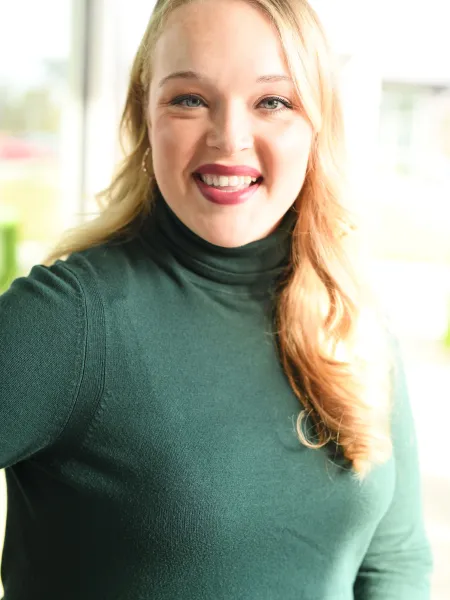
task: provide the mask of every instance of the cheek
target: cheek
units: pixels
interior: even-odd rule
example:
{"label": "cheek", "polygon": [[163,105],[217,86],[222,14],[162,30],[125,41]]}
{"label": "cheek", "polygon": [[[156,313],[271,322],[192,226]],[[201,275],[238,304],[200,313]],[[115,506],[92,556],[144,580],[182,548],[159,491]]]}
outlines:
{"label": "cheek", "polygon": [[279,150],[288,153],[293,153],[297,152],[302,154],[309,153],[312,137],[312,130],[308,123],[302,119],[300,122],[297,122],[286,128],[281,135],[276,139],[279,146]]}
{"label": "cheek", "polygon": [[306,169],[310,152],[312,139],[312,131],[310,127],[307,123],[302,123],[295,126],[287,127],[283,132],[272,138],[270,146],[273,165],[277,175],[282,175],[289,178],[289,180],[302,178]]}
{"label": "cheek", "polygon": [[162,119],[155,121],[152,132],[152,139],[153,153],[155,157],[162,161],[167,159],[168,157],[176,155],[179,145],[179,141],[172,125],[169,121]]}
{"label": "cheek", "polygon": [[152,130],[152,144],[153,150],[154,168],[160,172],[169,170],[173,175],[174,171],[181,172],[190,165],[198,148],[199,140],[198,127],[191,121],[174,120],[169,118],[162,117],[155,121]]}

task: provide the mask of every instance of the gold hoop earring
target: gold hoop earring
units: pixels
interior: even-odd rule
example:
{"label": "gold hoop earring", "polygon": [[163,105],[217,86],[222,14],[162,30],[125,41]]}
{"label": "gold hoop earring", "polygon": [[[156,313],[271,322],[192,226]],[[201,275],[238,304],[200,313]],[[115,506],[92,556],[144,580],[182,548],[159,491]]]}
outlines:
{"label": "gold hoop earring", "polygon": [[146,163],[147,161],[148,156],[150,152],[150,147],[148,147],[143,156],[143,158],[141,164],[141,168],[144,173],[148,176],[149,176]]}

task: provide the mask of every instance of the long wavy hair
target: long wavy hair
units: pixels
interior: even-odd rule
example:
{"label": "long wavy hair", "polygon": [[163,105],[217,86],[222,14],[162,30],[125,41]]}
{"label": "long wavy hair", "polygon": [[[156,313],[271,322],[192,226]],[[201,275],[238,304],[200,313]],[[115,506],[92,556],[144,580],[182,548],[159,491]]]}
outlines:
{"label": "long wavy hair", "polygon": [[[279,360],[301,406],[296,425],[296,431],[301,442],[311,448],[330,447],[347,459],[356,477],[362,479],[374,464],[385,462],[391,454],[390,413],[390,374],[391,362],[385,323],[363,274],[358,248],[356,223],[346,204],[348,189],[346,182],[347,163],[344,144],[344,129],[341,105],[338,93],[336,65],[317,15],[306,0],[246,0],[268,17],[277,31],[304,110],[313,128],[314,136],[304,185],[294,204],[297,218],[292,237],[290,261],[276,293],[273,324]],[[153,50],[171,12],[192,0],[158,0],[132,65],[128,92],[120,126],[121,138],[125,156],[108,188],[98,195],[99,215],[86,223],[67,231],[43,263],[49,266],[57,259],[136,232],[142,222],[151,212],[156,184],[147,127],[146,110],[152,73]],[[314,436],[308,434],[307,422],[313,423]],[[141,164],[148,157],[145,173]]]}

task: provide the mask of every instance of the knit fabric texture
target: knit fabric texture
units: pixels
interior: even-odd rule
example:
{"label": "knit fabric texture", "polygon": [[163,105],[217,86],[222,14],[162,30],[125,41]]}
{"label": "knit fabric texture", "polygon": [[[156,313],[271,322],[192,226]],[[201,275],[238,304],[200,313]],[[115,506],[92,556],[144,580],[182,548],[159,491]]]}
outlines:
{"label": "knit fabric texture", "polygon": [[399,353],[393,388],[393,457],[359,484],[347,466],[334,460],[328,449],[312,450],[299,443],[294,427],[301,407],[279,363],[272,327],[273,289],[289,258],[290,237],[294,216],[290,211],[273,234],[239,248],[215,247],[192,232],[176,216],[160,196],[153,212],[133,239],[106,243],[72,255],[50,267],[35,265],[27,276],[17,278],[0,298],[0,467],[7,469],[8,513],[1,575],[8,600],[428,600],[431,555],[423,523],[416,439],[404,373]]}

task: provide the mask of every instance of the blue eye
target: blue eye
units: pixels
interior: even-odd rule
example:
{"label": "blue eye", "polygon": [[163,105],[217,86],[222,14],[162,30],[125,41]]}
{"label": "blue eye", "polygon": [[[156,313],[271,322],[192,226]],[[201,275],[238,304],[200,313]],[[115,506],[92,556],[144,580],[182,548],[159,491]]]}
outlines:
{"label": "blue eye", "polygon": [[269,112],[277,112],[282,111],[288,109],[292,109],[292,105],[288,101],[276,96],[272,96],[264,99],[259,104],[271,102],[272,103],[276,103],[276,107],[272,106],[271,108],[264,108]]}
{"label": "blue eye", "polygon": [[180,96],[174,99],[170,102],[171,105],[175,105],[182,106],[186,108],[198,108],[202,105],[197,104],[193,106],[193,105],[184,104],[187,102],[191,102],[191,101],[203,103],[203,101],[199,96],[191,95],[183,95],[185,96]]}
{"label": "blue eye", "polygon": [[[169,104],[173,106],[180,106],[184,108],[191,109],[199,108],[206,105],[206,104],[202,98],[196,95],[190,94],[176,97]],[[290,102],[280,97],[274,96],[270,96],[260,101],[259,105],[266,103],[271,103],[273,105],[262,109],[268,112],[279,112],[284,110],[293,108]]]}

